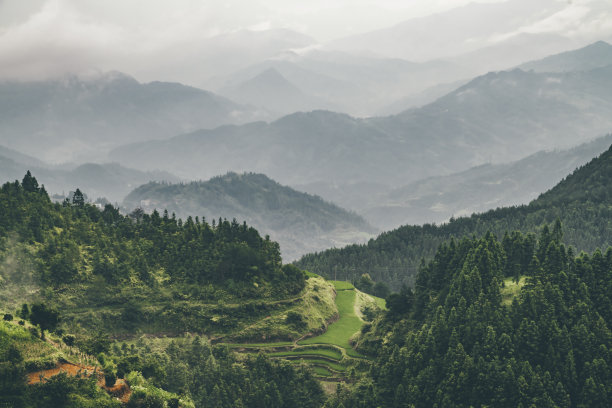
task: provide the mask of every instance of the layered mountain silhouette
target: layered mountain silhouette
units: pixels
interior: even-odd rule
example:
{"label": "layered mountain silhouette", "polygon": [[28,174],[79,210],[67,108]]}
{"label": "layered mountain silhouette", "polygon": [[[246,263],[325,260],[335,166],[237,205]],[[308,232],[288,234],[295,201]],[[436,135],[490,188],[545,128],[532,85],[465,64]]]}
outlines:
{"label": "layered mountain silhouette", "polygon": [[259,107],[264,108],[272,112],[286,114],[298,111],[308,111],[318,109],[334,109],[333,105],[329,102],[306,93],[290,82],[274,68],[268,68],[254,77],[247,80],[235,86],[222,89],[221,93],[238,102]]}
{"label": "layered mountain silhouette", "polygon": [[113,72],[87,78],[68,76],[60,79],[35,82],[0,82],[0,143],[4,145],[49,161],[57,162],[78,161],[82,162],[94,158],[99,159],[105,150],[123,143],[171,137],[184,132],[213,127],[228,123],[243,123],[267,117],[264,113],[235,103],[209,92],[175,83],[155,82],[143,84],[124,74]]}
{"label": "layered mountain silhouette", "polygon": [[159,181],[178,182],[178,178],[170,173],[159,171],[147,172],[125,167],[115,163],[107,163],[103,164],[87,163],[76,166],[65,165],[61,166],[53,166],[27,155],[0,146],[0,178],[4,180],[21,180],[23,176],[28,170],[35,175],[40,184],[44,184],[46,189],[50,195],[67,196],[69,192],[79,188],[92,200],[103,197],[113,203],[120,203],[129,192],[138,186],[155,180]]}
{"label": "layered mountain silhouette", "polygon": [[526,72],[518,69],[488,74],[475,79],[431,104],[392,116],[359,120],[347,115],[323,111],[291,114],[269,124],[263,122],[198,131],[166,140],[133,144],[116,149],[110,154],[113,160],[147,169],[164,169],[185,178],[208,178],[224,171],[253,171],[263,173],[286,184],[374,182],[398,187],[423,178],[466,170],[476,165],[514,161],[541,150],[571,147],[605,134],[612,130],[612,66],[583,72],[557,73]]}
{"label": "layered mountain silhouette", "polygon": [[353,245],[340,249],[333,249],[305,256],[297,264],[301,267],[330,277],[331,265],[337,265],[338,274],[349,272],[368,273],[376,280],[384,281],[398,288],[404,283],[412,283],[422,259],[431,257],[441,244],[470,235],[482,236],[490,232],[501,237],[515,230],[539,233],[543,227],[558,222],[563,226],[563,241],[574,248],[575,252],[585,251],[590,252],[598,248],[606,248],[612,244],[612,219],[609,214],[612,203],[612,146],[603,154],[577,169],[552,188],[527,205],[501,208],[472,216],[453,219],[448,223],[438,226],[430,224],[419,226],[406,225],[385,233],[363,245]]}
{"label": "layered mountain silhouette", "polygon": [[559,72],[586,71],[607,66],[612,65],[612,45],[604,41],[597,42],[582,48],[557,54],[538,60],[529,62],[521,65],[520,68],[527,71],[532,70],[539,72]]}
{"label": "layered mountain silhouette", "polygon": [[123,205],[130,209],[139,207],[147,211],[157,209],[160,213],[166,210],[184,219],[190,216],[204,217],[210,222],[219,218],[235,219],[239,222],[245,221],[280,244],[284,260],[293,260],[307,252],[342,246],[352,242],[363,242],[372,237],[376,230],[360,217],[322,199],[281,185],[262,174],[245,174],[230,173],[202,182],[192,182],[183,184],[149,183],[138,187],[127,196]]}

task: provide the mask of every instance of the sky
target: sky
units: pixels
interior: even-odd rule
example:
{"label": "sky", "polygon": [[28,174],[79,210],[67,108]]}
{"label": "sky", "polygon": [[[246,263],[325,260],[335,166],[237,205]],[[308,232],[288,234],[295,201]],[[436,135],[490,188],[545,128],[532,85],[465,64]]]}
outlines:
{"label": "sky", "polygon": [[[218,36],[230,35],[244,29],[259,31],[281,28],[296,31],[311,37],[318,43],[391,26],[406,20],[443,12],[470,3],[470,0],[230,0],[221,1],[181,0],[125,0],[119,1],[95,0],[0,0],[0,79],[38,79],[60,75],[66,72],[84,72],[88,70],[122,70],[149,80],[157,76],[165,80],[173,68],[165,60],[170,56],[190,62],[187,51],[181,54],[179,49],[196,50],[196,43],[200,42],[198,52],[208,52],[203,46],[214,48],[214,44],[205,40]],[[563,32],[569,35],[584,36],[598,30],[612,32],[612,15],[607,10],[612,0],[556,0],[565,6],[562,11],[519,29],[528,31]],[[495,33],[499,38],[517,33]],[[509,0],[480,0],[489,3],[503,2]],[[212,75],[215,71],[209,68],[205,75]],[[199,64],[206,60],[193,60]],[[516,1],[541,1],[537,0],[511,0]],[[445,27],[431,28],[441,30]],[[215,63],[211,56],[210,63]]]}

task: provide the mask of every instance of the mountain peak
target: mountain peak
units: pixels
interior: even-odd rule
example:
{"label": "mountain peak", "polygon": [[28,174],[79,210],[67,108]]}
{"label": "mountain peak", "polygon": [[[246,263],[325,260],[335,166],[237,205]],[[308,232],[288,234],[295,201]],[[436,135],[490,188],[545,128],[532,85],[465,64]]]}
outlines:
{"label": "mountain peak", "polygon": [[276,68],[270,67],[244,83],[243,85],[256,83],[260,86],[270,86],[276,87],[280,86],[287,87],[291,87],[297,89],[294,85],[287,80]]}
{"label": "mountain peak", "polygon": [[612,65],[612,45],[604,41],[598,41],[584,47],[549,56],[542,59],[525,63],[519,67],[524,70],[533,70],[537,72],[560,72],[585,71],[610,65]]}

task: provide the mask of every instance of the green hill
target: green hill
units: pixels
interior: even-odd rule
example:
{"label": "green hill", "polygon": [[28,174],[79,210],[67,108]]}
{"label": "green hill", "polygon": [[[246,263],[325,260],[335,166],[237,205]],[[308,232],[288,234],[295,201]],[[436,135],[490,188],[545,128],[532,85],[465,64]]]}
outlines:
{"label": "green hill", "polygon": [[[21,182],[7,183],[0,188],[0,307],[6,321],[0,322],[0,402],[22,407],[116,407],[120,405],[99,388],[108,381],[105,391],[116,397],[115,377],[119,377],[127,406],[175,407],[214,406],[224,407],[249,406],[262,401],[267,406],[319,407],[324,399],[322,388],[308,368],[269,358],[235,355],[224,345],[212,345],[208,342],[263,341],[282,341],[289,343],[321,328],[337,314],[332,285],[320,278],[306,279],[306,274],[291,265],[282,265],[278,244],[260,236],[253,227],[224,220],[210,224],[190,217],[183,221],[167,215],[136,213],[127,218],[109,204],[102,210],[84,202],[81,194],[75,194],[72,203],[53,203],[29,171]],[[104,370],[104,378],[96,378],[76,372],[58,373],[79,358]],[[27,372],[30,385],[25,386]]]}
{"label": "green hill", "polygon": [[519,230],[525,232],[536,232],[544,225],[559,219],[565,227],[564,242],[579,250],[592,251],[598,247],[606,247],[612,244],[612,191],[610,187],[612,180],[612,147],[600,156],[575,171],[556,186],[527,205],[503,208],[452,220],[443,225],[404,226],[383,234],[363,245],[353,245],[340,249],[332,249],[319,253],[306,255],[295,264],[300,267],[327,277],[336,276],[343,279],[368,272],[375,281],[385,282],[397,289],[404,283],[412,284],[422,258],[430,259],[440,244],[451,239],[474,234],[479,236],[491,231],[501,238],[506,231]]}
{"label": "green hill", "polygon": [[612,249],[577,256],[560,242],[561,228],[544,229],[539,238],[512,232],[512,240],[499,241],[491,234],[478,238],[464,238],[440,247],[432,261],[423,266],[417,277],[415,290],[406,289],[388,298],[389,313],[375,321],[371,330],[360,339],[362,351],[376,355],[369,379],[361,381],[350,393],[337,395],[327,405],[331,407],[379,406],[384,407],[410,406],[415,408],[438,407],[607,407],[612,403],[611,370],[612,358],[608,351],[612,346]]}
{"label": "green hill", "polygon": [[[244,224],[226,221],[211,225],[198,219],[189,218],[185,221],[157,213],[123,216],[109,204],[102,211],[75,198],[72,204],[53,204],[34,178],[28,174],[22,182],[6,183],[0,190],[0,284],[0,303],[6,309],[16,308],[23,302],[45,301],[60,310],[68,328],[77,332],[82,329],[103,329],[111,333],[134,333],[137,329],[146,333],[182,333],[188,331],[219,335],[237,331],[270,314],[272,310],[283,310],[301,302],[300,294],[305,287],[305,278],[302,272],[289,265],[282,265],[277,243],[261,237],[256,230]],[[300,336],[294,329],[286,328],[279,336]]]}
{"label": "green hill", "polygon": [[143,208],[146,212],[167,210],[183,218],[190,216],[203,216],[208,220],[222,218],[243,220],[280,243],[283,259],[293,260],[306,253],[331,247],[341,246],[355,242],[363,242],[372,237],[375,230],[360,217],[322,199],[281,185],[262,174],[247,173],[243,174],[229,173],[203,182],[193,182],[184,184],[150,183],[138,187],[125,198],[123,205],[130,209],[138,207]]}

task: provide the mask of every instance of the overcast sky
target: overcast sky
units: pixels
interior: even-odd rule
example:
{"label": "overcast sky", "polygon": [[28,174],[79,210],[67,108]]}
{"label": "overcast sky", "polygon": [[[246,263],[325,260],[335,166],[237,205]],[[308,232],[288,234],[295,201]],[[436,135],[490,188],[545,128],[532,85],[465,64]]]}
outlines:
{"label": "overcast sky", "polygon": [[[263,31],[272,28],[286,28],[311,36],[319,43],[350,35],[387,27],[409,19],[444,11],[467,4],[469,0],[239,0],[213,1],[191,0],[123,0],[119,1],[97,0],[0,0],[0,78],[36,78],[57,75],[67,71],[76,72],[92,69],[108,70],[117,69],[136,75],[142,72],[149,79],[157,73],[151,66],[163,63],[169,52],[184,44],[244,29]],[[612,0],[557,0],[565,6],[563,10],[525,29],[574,35],[584,35],[579,30],[612,32],[612,19],[609,11]],[[482,0],[480,2],[502,2],[506,0]],[[532,2],[541,0],[512,0]],[[580,23],[588,18],[589,24]],[[440,31],[445,27],[434,27]]]}

